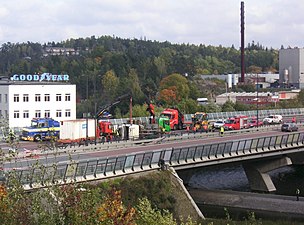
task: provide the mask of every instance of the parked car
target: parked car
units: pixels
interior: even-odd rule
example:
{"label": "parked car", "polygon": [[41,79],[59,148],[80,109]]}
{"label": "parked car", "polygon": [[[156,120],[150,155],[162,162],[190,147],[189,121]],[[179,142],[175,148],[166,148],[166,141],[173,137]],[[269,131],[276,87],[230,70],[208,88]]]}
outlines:
{"label": "parked car", "polygon": [[218,120],[213,123],[213,127],[216,129],[220,129],[220,127],[224,126],[225,122],[224,120]]}
{"label": "parked car", "polygon": [[281,130],[281,131],[285,131],[289,132],[298,131],[298,126],[294,123],[284,123],[283,125],[282,123]]}
{"label": "parked car", "polygon": [[278,124],[282,123],[283,119],[281,115],[271,115],[263,119],[263,123],[266,124]]}
{"label": "parked car", "polygon": [[249,118],[247,122],[248,129],[249,128],[251,128],[259,126],[259,127],[262,126],[263,126],[263,121],[259,120],[258,124],[257,122],[257,118],[255,117],[251,117],[253,118]]}

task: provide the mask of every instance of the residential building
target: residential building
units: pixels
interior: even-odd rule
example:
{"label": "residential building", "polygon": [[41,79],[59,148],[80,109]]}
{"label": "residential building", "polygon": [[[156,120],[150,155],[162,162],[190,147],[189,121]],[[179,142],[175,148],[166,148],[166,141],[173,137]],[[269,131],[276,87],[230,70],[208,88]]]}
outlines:
{"label": "residential building", "polygon": [[244,104],[257,104],[257,100],[259,105],[267,105],[278,102],[279,98],[277,94],[275,94],[268,92],[231,92],[227,93],[224,93],[216,97],[216,103],[220,105],[223,105],[226,101],[230,100],[234,103],[238,102]]}

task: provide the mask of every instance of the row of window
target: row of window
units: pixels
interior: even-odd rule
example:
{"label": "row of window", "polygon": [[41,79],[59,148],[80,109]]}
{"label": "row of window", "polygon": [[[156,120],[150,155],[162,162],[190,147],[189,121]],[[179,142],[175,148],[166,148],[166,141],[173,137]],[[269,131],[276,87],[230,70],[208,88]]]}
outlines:
{"label": "row of window", "polygon": [[[42,110],[35,110],[35,118],[45,117],[50,118],[51,116],[50,110],[45,110],[43,115]],[[23,118],[29,118],[29,110],[23,110],[22,115],[23,115],[22,119]],[[66,109],[64,112],[64,116],[67,117],[71,117],[71,111],[70,109]],[[20,114],[21,114],[19,110],[15,110],[14,113],[14,118],[21,118],[20,116]],[[56,110],[56,117],[62,117],[63,113],[62,110]],[[7,116],[7,112],[5,109],[6,113],[6,118]],[[1,109],[0,111],[0,116],[1,114]]]}
{"label": "row of window", "polygon": [[[42,95],[40,94],[35,94],[35,102],[40,102],[42,98]],[[45,102],[49,102],[51,99],[50,94],[44,94],[44,100]],[[23,94],[23,102],[29,102],[29,94]],[[71,94],[65,94],[64,99],[66,101],[71,101]],[[14,102],[19,102],[20,100],[19,94],[14,94]],[[56,94],[56,101],[62,101],[62,94]],[[1,101],[1,93],[0,95],[0,103]],[[6,103],[7,101],[7,93],[6,95]]]}

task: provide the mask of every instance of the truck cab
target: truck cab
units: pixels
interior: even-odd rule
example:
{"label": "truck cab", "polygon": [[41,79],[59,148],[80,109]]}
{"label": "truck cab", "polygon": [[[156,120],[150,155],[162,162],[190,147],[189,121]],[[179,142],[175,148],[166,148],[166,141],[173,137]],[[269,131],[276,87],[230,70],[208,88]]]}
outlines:
{"label": "truck cab", "polygon": [[59,136],[60,123],[57,121],[51,118],[33,118],[31,121],[31,125],[22,129],[22,133],[21,138],[23,140],[33,141],[50,140],[53,138],[58,138]]}
{"label": "truck cab", "polygon": [[184,121],[184,115],[176,108],[167,108],[161,113],[160,117],[166,117],[168,118],[170,122],[170,126],[171,130],[179,130],[183,129]]}

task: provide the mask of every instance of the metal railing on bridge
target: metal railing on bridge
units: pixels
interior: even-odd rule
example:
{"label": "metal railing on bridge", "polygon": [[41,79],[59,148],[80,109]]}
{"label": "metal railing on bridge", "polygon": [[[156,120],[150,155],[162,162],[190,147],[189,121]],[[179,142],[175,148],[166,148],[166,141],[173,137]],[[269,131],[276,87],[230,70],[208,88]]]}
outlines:
{"label": "metal railing on bridge", "polygon": [[25,189],[30,189],[43,187],[56,184],[63,184],[73,182],[83,182],[101,179],[106,179],[117,176],[121,176],[140,172],[158,169],[162,166],[160,162],[163,162],[178,169],[183,166],[193,164],[214,163],[218,164],[222,160],[244,160],[245,156],[258,157],[265,157],[268,153],[284,155],[290,148],[299,148],[303,146],[304,137],[304,133],[301,132],[297,133],[291,133],[273,136],[248,139],[208,144],[203,144],[195,146],[177,148],[163,149],[158,151],[144,152],[140,152],[124,156],[100,158],[98,159],[65,163],[61,163],[49,165],[37,165],[30,168],[5,173],[7,186],[15,179],[21,182]]}

